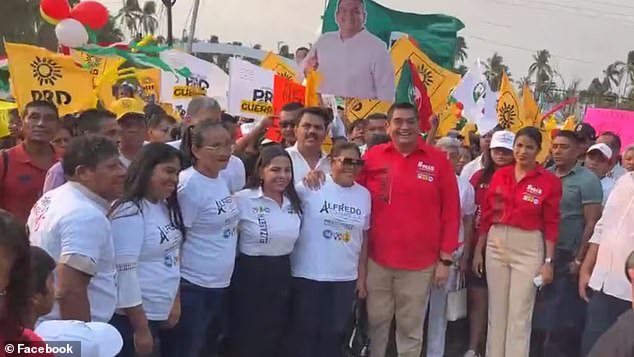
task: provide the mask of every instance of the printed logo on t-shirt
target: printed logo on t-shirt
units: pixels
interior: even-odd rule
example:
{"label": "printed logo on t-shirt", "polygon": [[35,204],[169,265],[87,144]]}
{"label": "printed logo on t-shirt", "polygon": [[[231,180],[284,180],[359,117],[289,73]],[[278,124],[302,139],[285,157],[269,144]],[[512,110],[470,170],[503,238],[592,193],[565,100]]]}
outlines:
{"label": "printed logo on t-shirt", "polygon": [[421,161],[419,161],[417,167],[416,175],[417,179],[427,182],[433,182],[435,178],[436,170],[435,171],[435,166],[430,164],[427,164]]}
{"label": "printed logo on t-shirt", "polygon": [[526,190],[523,195],[522,200],[537,205],[540,203],[540,196],[542,195],[543,191],[543,190],[539,188],[532,185],[527,185]]}
{"label": "printed logo on t-shirt", "polygon": [[159,231],[160,241],[159,243],[164,251],[164,265],[167,267],[178,267],[178,263],[179,257],[178,251],[180,244],[180,231],[176,226],[171,223],[165,225],[157,227]]}
{"label": "printed logo on t-shirt", "polygon": [[255,214],[259,214],[270,213],[270,208],[266,207],[259,206],[261,207],[253,207],[252,212]]}
{"label": "printed logo on t-shirt", "polygon": [[336,241],[342,241],[346,243],[348,243],[351,239],[351,233],[348,231],[338,232],[327,229],[322,232],[323,237],[328,240],[332,239]]}
{"label": "printed logo on t-shirt", "polygon": [[33,227],[31,227],[33,233],[38,232],[42,223],[46,219],[46,214],[50,206],[51,202],[50,196],[43,196],[36,204],[32,209],[32,213],[34,217]]}
{"label": "printed logo on t-shirt", "polygon": [[268,224],[266,220],[266,218],[264,214],[259,214],[257,215],[257,219],[259,230],[259,243],[265,244],[269,243],[269,233]]}

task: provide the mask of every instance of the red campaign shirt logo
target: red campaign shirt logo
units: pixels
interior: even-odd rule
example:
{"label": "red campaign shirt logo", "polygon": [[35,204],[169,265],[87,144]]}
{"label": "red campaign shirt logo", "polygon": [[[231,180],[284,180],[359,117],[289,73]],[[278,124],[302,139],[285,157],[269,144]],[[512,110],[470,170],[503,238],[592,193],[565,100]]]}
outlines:
{"label": "red campaign shirt logo", "polygon": [[522,200],[528,202],[529,202],[535,205],[539,205],[541,200],[541,195],[543,194],[543,190],[540,188],[530,184],[526,187],[526,189],[522,196]]}
{"label": "red campaign shirt logo", "polygon": [[434,182],[435,178],[435,166],[430,164],[427,164],[421,161],[419,161],[417,166],[417,170],[416,173],[417,179],[427,182],[431,183]]}

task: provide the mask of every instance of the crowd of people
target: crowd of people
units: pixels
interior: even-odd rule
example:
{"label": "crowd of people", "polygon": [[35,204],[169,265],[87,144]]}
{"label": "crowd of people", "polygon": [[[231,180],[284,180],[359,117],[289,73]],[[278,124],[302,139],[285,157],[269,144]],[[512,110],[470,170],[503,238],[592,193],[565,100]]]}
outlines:
{"label": "crowd of people", "polygon": [[[538,129],[529,126],[514,133],[499,127],[464,138],[455,131],[444,137],[436,138],[437,118],[431,118],[432,131],[421,134],[416,108],[410,103],[394,103],[388,111],[349,124],[340,112],[288,102],[277,118],[265,118],[243,133],[240,119],[223,112],[217,101],[208,97],[193,98],[181,123],[156,104],[146,104],[123,91],[121,97],[107,110],[96,109],[61,118],[55,105],[41,100],[27,104],[23,113],[12,112],[9,138],[4,138],[0,166],[0,341],[70,341],[82,331],[86,350],[93,348],[97,356],[215,356],[223,348],[223,355],[242,357],[343,357],[352,310],[358,298],[366,302],[370,357],[384,357],[392,338],[399,357],[440,356],[445,355],[448,296],[462,280],[468,291],[469,336],[466,357],[575,356],[634,356],[634,341],[628,334],[634,322],[632,304],[634,265],[634,146],[625,147],[615,132],[598,133],[588,124],[553,132],[549,160],[543,164],[536,162],[544,139]],[[330,125],[336,116],[348,125],[346,137],[332,135]],[[281,143],[270,141],[265,134],[275,120],[279,120]],[[334,145],[328,154],[321,148],[329,135]]]}

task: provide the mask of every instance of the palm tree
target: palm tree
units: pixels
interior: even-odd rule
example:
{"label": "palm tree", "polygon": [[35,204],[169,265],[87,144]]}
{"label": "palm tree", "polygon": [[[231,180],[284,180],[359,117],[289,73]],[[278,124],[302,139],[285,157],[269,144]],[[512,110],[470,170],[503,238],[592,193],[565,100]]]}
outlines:
{"label": "palm tree", "polygon": [[139,31],[139,20],[142,15],[142,10],[139,5],[138,0],[124,0],[123,7],[119,11],[115,18],[120,24],[122,26],[126,28],[132,37],[137,35]]}
{"label": "palm tree", "polygon": [[548,50],[539,50],[533,57],[534,62],[530,65],[528,73],[529,77],[535,76],[535,95],[538,101],[541,95],[545,93],[547,88],[553,86],[548,83],[552,82],[554,72],[549,62],[551,58],[551,55]]}
{"label": "palm tree", "polygon": [[110,16],[108,21],[106,25],[102,28],[96,32],[97,38],[97,42],[114,43],[123,41],[125,36],[121,30],[117,25],[114,17]]}
{"label": "palm tree", "polygon": [[583,101],[588,104],[592,104],[598,107],[613,107],[616,102],[617,96],[610,91],[610,80],[606,77],[602,81],[598,78],[594,78],[589,86],[587,90],[581,91],[580,96]]}
{"label": "palm tree", "polygon": [[522,77],[516,82],[518,86],[520,89],[521,90],[525,85],[529,87],[529,88],[533,86],[534,84],[534,83],[530,77],[531,76],[524,76],[526,77]]}
{"label": "palm tree", "polygon": [[453,59],[454,57],[454,63],[458,64],[459,63],[464,63],[466,60],[468,56],[466,50],[468,49],[465,38],[461,36],[458,36],[456,42],[456,46],[455,44]]}
{"label": "palm tree", "polygon": [[503,62],[503,58],[496,51],[491,58],[487,59],[485,64],[486,70],[485,74],[488,80],[491,87],[494,91],[499,89],[501,82],[503,73],[506,73],[509,78],[512,77],[508,67]]}
{"label": "palm tree", "polygon": [[153,1],[146,1],[143,6],[140,17],[139,18],[139,22],[140,26],[143,31],[144,35],[153,34],[155,33],[159,25],[159,23],[156,17],[156,3]]}

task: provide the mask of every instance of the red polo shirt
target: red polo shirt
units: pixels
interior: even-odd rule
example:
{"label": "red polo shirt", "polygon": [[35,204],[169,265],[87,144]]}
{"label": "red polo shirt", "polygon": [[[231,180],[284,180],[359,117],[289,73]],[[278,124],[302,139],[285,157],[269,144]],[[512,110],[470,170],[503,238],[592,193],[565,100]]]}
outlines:
{"label": "red polo shirt", "polygon": [[[42,194],[42,190],[45,177],[48,170],[55,162],[52,162],[50,166],[46,167],[40,167],[35,165],[26,151],[24,142],[6,151],[8,158],[8,168],[6,174],[4,172],[4,157],[0,154],[0,180],[4,177],[3,182],[0,182],[0,208],[4,209],[10,212],[22,223],[26,223],[32,207]],[[56,153],[57,160],[59,158]]]}
{"label": "red polo shirt", "polygon": [[487,234],[491,226],[497,224],[510,226],[529,231],[541,230],[545,239],[552,242],[557,242],[560,217],[559,205],[562,195],[562,187],[560,179],[540,166],[538,166],[517,183],[515,176],[515,167],[511,165],[497,170],[492,178],[481,208],[482,212],[479,232],[481,236]]}
{"label": "red polo shirt", "polygon": [[459,194],[455,172],[444,153],[433,147],[429,146],[421,138],[415,151],[406,156],[399,153],[392,143],[378,145],[370,149],[364,157],[366,163],[357,181],[370,191],[372,198],[371,224],[369,234],[369,256],[380,265],[390,268],[410,270],[420,270],[430,267],[438,261],[440,250],[451,255],[459,245],[458,241],[460,214]]}

